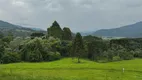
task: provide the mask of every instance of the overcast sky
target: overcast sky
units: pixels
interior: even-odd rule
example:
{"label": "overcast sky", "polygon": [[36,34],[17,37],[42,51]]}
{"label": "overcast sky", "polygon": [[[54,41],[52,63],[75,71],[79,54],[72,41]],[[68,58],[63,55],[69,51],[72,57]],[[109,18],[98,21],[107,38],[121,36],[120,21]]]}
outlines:
{"label": "overcast sky", "polygon": [[70,27],[73,32],[82,31],[94,31],[99,29],[114,28],[119,27],[123,25],[132,24],[136,22],[142,21],[142,0],[0,0],[0,19],[6,21],[16,24],[17,24],[45,29],[45,30],[51,25],[54,20],[57,20],[63,29],[63,27]]}

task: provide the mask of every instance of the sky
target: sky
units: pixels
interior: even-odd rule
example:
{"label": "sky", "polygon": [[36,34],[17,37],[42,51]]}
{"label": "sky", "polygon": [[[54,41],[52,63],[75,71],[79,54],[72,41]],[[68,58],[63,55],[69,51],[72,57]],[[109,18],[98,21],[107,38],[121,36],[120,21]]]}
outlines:
{"label": "sky", "polygon": [[92,31],[98,30],[101,29],[105,29],[114,28],[126,25],[135,23],[141,21],[142,21],[142,0],[0,0],[0,20],[7,21],[11,23],[25,26],[30,27],[40,28],[45,30],[52,25],[53,21],[55,21],[55,20],[59,23],[62,28],[65,27],[69,27],[73,32]]}

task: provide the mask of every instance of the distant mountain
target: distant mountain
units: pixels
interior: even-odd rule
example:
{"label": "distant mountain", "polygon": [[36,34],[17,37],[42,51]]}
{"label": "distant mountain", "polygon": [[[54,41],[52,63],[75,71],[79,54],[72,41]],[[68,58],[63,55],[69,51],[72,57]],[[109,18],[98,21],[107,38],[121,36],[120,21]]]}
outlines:
{"label": "distant mountain", "polygon": [[35,30],[30,28],[26,28],[21,26],[12,24],[4,21],[0,20],[0,32],[4,34],[5,35],[9,35],[7,34],[12,33],[15,37],[19,37],[17,36],[22,37],[27,37],[31,35],[31,33],[36,32],[41,32],[45,33],[45,31],[41,30]]}
{"label": "distant mountain", "polygon": [[142,22],[140,22],[130,25],[124,26],[119,28],[109,29],[102,29],[97,31],[92,34],[92,35],[101,36],[115,37],[142,37]]}
{"label": "distant mountain", "polygon": [[87,31],[89,32],[80,32],[82,36],[85,36],[93,34],[93,32],[89,31],[91,32]]}
{"label": "distant mountain", "polygon": [[45,31],[39,28],[31,28],[32,30],[39,31]]}

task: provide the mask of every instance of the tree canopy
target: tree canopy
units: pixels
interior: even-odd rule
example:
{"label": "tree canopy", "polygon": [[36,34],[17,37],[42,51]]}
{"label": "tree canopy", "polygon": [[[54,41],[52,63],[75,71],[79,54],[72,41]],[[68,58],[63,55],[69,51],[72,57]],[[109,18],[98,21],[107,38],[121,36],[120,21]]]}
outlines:
{"label": "tree canopy", "polygon": [[72,33],[70,29],[66,27],[64,27],[63,30],[63,40],[72,40]]}
{"label": "tree canopy", "polygon": [[54,21],[51,27],[47,29],[48,37],[52,36],[53,37],[57,38],[62,39],[62,36],[63,32],[60,26],[57,21]]}

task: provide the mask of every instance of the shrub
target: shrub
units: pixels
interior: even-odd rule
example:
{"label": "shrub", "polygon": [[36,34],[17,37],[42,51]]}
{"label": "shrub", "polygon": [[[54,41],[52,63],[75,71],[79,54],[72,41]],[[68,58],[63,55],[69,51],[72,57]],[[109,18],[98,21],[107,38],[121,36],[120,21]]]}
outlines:
{"label": "shrub", "polygon": [[49,52],[47,55],[47,56],[46,60],[49,61],[57,60],[61,58],[61,56],[59,52]]}
{"label": "shrub", "polygon": [[104,51],[103,54],[104,57],[108,59],[108,61],[112,61],[113,59],[114,51],[109,49],[108,51]]}
{"label": "shrub", "polygon": [[4,54],[4,50],[5,50],[4,46],[0,45],[0,60]]}
{"label": "shrub", "polygon": [[113,61],[120,61],[121,60],[120,56],[114,56],[113,59]]}
{"label": "shrub", "polygon": [[140,49],[135,49],[137,50],[133,51],[134,55],[134,57],[138,57],[142,58],[142,50]]}
{"label": "shrub", "polygon": [[37,62],[43,61],[43,57],[41,56],[45,56],[41,54],[45,51],[43,51],[44,49],[41,43],[41,39],[40,38],[36,38],[24,44],[21,48],[20,53],[21,51],[22,60],[24,61]]}
{"label": "shrub", "polygon": [[61,56],[59,52],[56,52],[55,55],[55,60],[57,60],[61,58]]}
{"label": "shrub", "polygon": [[39,50],[34,50],[36,51],[31,52],[28,59],[30,62],[39,62],[43,60],[42,55]]}
{"label": "shrub", "polygon": [[2,59],[2,63],[11,63],[20,62],[21,60],[20,55],[18,53],[14,52],[12,53],[5,53],[2,58],[1,61]]}
{"label": "shrub", "polygon": [[133,54],[131,52],[125,51],[124,52],[120,54],[120,58],[124,60],[128,60],[133,59]]}

